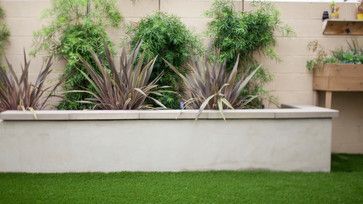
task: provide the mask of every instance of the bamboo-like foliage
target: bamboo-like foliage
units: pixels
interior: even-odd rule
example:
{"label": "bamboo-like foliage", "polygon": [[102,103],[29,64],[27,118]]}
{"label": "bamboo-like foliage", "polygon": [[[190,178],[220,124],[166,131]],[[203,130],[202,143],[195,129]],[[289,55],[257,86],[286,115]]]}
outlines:
{"label": "bamboo-like foliage", "polygon": [[13,67],[6,58],[7,65],[7,69],[0,68],[0,112],[8,110],[40,110],[45,108],[49,99],[54,96],[55,89],[61,84],[61,79],[57,84],[53,86],[49,86],[45,87],[46,80],[52,71],[52,57],[49,58],[41,69],[37,77],[35,82],[29,82],[29,75],[30,61],[28,61],[24,50],[24,63],[21,67],[21,72],[20,77],[17,76]]}
{"label": "bamboo-like foliage", "polygon": [[223,108],[238,109],[242,109],[249,103],[258,96],[243,96],[242,93],[249,82],[261,67],[260,66],[251,72],[245,79],[238,76],[238,70],[239,56],[231,72],[228,72],[226,68],[226,63],[210,62],[207,58],[203,61],[199,60],[193,60],[188,64],[190,69],[189,73],[185,75],[181,74],[174,66],[167,62],[171,69],[179,75],[183,83],[183,94],[182,92],[185,107],[189,109],[200,109],[199,115],[204,109],[216,109],[221,111],[223,117]]}
{"label": "bamboo-like foliage", "polygon": [[107,58],[107,62],[102,62],[94,52],[91,52],[94,61],[97,66],[93,68],[86,60],[81,59],[88,74],[82,72],[83,74],[92,85],[95,91],[83,91],[92,95],[94,97],[79,102],[94,104],[95,109],[116,110],[148,109],[153,107],[145,102],[147,98],[153,101],[161,107],[166,108],[163,104],[150,95],[162,95],[162,87],[158,87],[157,82],[160,79],[161,75],[160,75],[150,82],[150,78],[156,59],[156,58],[144,64],[144,56],[138,54],[140,49],[141,44],[140,42],[128,57],[127,52],[123,48],[120,58],[120,63],[118,67],[116,67],[113,57],[108,47],[105,45],[105,51]]}
{"label": "bamboo-like foliage", "polygon": [[5,21],[5,12],[0,6],[0,55],[3,55],[5,47],[8,42],[10,34],[10,31]]}

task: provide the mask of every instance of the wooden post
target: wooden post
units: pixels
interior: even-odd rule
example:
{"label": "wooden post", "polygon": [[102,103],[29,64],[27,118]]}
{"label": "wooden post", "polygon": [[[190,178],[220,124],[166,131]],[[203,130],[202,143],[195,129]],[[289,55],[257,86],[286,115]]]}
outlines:
{"label": "wooden post", "polygon": [[242,0],[241,4],[242,3],[241,7],[242,5],[242,12],[244,12],[244,2],[246,1]]}
{"label": "wooden post", "polygon": [[161,0],[158,0],[158,11],[162,10],[161,9]]}
{"label": "wooden post", "polygon": [[332,106],[332,92],[330,91],[326,91],[325,94],[325,107],[327,108],[331,108]]}

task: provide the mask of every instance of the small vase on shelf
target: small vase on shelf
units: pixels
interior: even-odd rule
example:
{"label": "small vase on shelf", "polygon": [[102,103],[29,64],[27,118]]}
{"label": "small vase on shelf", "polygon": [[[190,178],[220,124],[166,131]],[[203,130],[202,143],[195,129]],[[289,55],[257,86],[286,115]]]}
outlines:
{"label": "small vase on shelf", "polygon": [[339,13],[340,7],[333,1],[330,5],[331,10],[331,14],[330,18],[333,19],[339,19],[340,14]]}
{"label": "small vase on shelf", "polygon": [[357,20],[363,20],[363,0],[361,0],[361,2],[359,6],[358,5],[357,16]]}

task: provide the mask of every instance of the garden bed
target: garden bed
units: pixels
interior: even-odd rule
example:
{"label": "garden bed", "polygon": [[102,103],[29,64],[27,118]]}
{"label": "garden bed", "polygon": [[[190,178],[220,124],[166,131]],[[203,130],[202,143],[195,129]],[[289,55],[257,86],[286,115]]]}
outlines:
{"label": "garden bed", "polygon": [[281,109],[245,110],[225,110],[224,114],[227,120],[225,122],[218,111],[205,110],[196,121],[197,110],[119,111],[37,111],[33,112],[9,111],[1,113],[0,134],[0,172],[105,172],[128,171],[175,171],[263,169],[283,171],[330,171],[331,138],[332,130],[332,118],[337,116],[338,112],[333,110],[307,106],[285,106]]}

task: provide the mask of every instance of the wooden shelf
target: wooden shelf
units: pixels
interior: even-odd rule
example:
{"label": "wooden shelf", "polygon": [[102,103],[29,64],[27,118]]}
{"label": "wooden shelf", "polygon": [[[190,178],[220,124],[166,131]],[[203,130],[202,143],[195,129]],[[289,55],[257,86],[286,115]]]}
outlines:
{"label": "wooden shelf", "polygon": [[329,19],[324,21],[323,26],[323,34],[326,35],[363,35],[363,20],[351,20],[333,19]]}
{"label": "wooden shelf", "polygon": [[314,69],[313,80],[313,89],[317,91],[323,92],[325,96],[324,97],[325,99],[324,106],[331,109],[332,97],[332,92],[363,92],[363,64],[327,64],[322,67]]}

